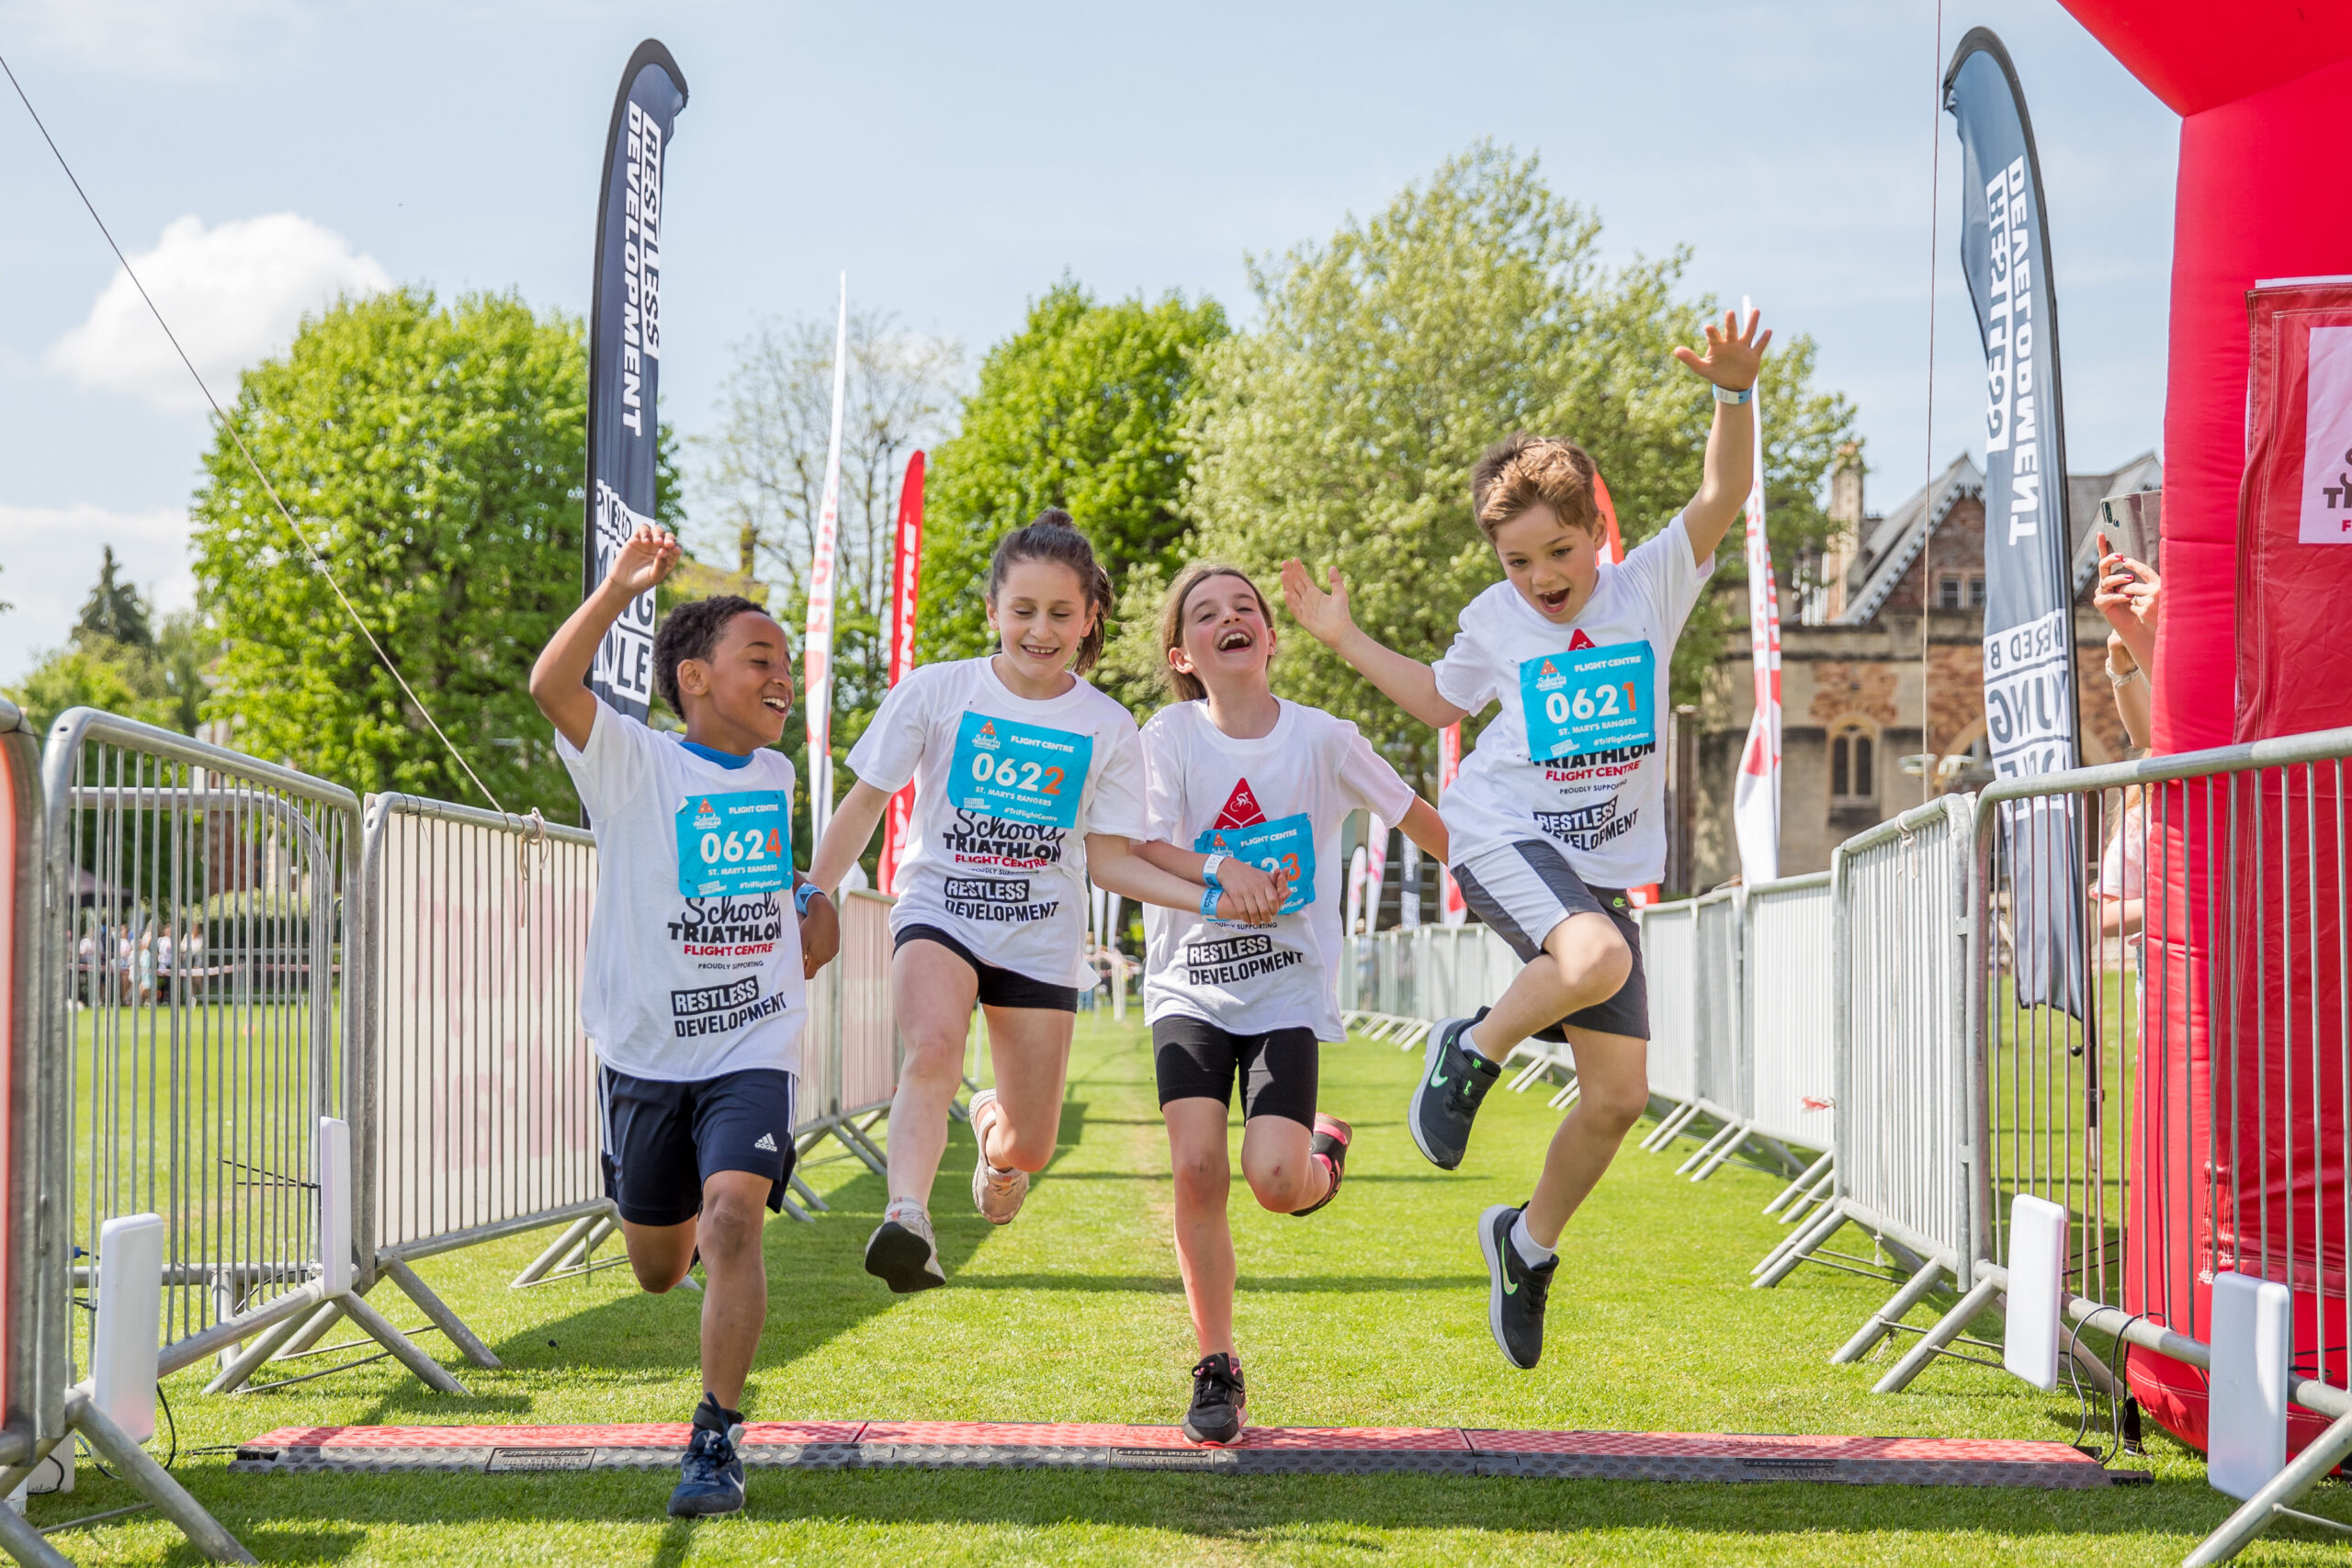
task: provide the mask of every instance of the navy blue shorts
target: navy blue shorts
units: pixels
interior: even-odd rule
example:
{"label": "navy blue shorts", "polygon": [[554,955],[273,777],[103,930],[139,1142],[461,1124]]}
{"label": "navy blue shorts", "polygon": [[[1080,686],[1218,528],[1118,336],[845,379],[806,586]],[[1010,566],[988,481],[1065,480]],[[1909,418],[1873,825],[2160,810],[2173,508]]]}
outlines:
{"label": "navy blue shorts", "polygon": [[605,1067],[600,1079],[605,1115],[604,1172],[605,1191],[626,1222],[647,1226],[675,1225],[695,1218],[702,1208],[702,1183],[718,1171],[741,1171],[766,1177],[772,1181],[768,1208],[780,1211],[794,1161],[792,1075],[778,1069],[745,1069],[706,1080],[681,1082],[641,1077]]}

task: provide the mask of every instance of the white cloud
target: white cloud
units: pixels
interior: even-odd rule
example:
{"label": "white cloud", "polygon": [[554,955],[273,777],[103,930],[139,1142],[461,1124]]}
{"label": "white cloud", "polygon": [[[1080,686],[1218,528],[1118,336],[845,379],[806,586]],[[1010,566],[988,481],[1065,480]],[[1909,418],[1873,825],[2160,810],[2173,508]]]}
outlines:
{"label": "white cloud", "polygon": [[194,604],[196,585],[188,556],[189,522],[184,508],[120,513],[83,502],[55,509],[0,504],[0,599],[15,606],[0,615],[0,682],[14,683],[30,670],[39,655],[62,644],[98,576],[103,547],[112,546],[121,571],[146,596],[157,616]]}
{"label": "white cloud", "polygon": [[[365,295],[388,289],[391,281],[382,266],[335,233],[294,213],[224,221],[209,230],[193,215],[167,224],[154,248],[130,255],[130,265],[189,355],[224,404],[234,395],[236,373],[285,346],[306,312],[319,310],[341,294]],[[43,363],[87,386],[129,393],[167,410],[201,409],[203,399],[128,274],[119,272],[94,301],[87,318],[51,345]]]}
{"label": "white cloud", "polygon": [[296,0],[0,0],[0,31],[27,40],[38,52],[88,69],[121,75],[185,79],[215,76],[249,57],[262,29],[280,39],[308,21]]}

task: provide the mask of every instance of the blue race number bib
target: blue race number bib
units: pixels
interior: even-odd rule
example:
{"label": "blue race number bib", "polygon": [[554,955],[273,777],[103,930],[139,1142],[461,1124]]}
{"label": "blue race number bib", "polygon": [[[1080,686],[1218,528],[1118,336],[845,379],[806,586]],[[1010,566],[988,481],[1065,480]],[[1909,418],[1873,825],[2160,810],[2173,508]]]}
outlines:
{"label": "blue race number bib", "polygon": [[1654,711],[1655,661],[1651,645],[1644,640],[1545,655],[1524,661],[1521,668],[1522,705],[1531,761],[1569,757],[1651,743],[1657,739]]}
{"label": "blue race number bib", "polygon": [[790,801],[787,791],[747,791],[688,795],[675,817],[679,892],[684,897],[700,898],[773,892],[789,887],[793,877]]}
{"label": "blue race number bib", "polygon": [[1300,813],[1249,827],[1211,829],[1198,835],[1194,852],[1204,854],[1221,852],[1269,874],[1279,871],[1290,876],[1290,889],[1279,913],[1289,914],[1314,902],[1316,865],[1312,826],[1307,814]]}
{"label": "blue race number bib", "polygon": [[1073,829],[1091,764],[1092,737],[967,711],[959,725],[947,790],[952,805],[967,812],[1008,821]]}

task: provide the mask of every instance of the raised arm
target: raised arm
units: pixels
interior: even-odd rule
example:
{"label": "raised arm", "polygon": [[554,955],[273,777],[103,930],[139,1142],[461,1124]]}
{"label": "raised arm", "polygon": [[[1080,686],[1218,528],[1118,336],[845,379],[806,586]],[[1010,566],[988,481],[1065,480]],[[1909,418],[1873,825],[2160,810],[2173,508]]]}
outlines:
{"label": "raised arm", "polygon": [[[1753,398],[1736,404],[1716,401],[1704,457],[1701,488],[1685,508],[1682,515],[1695,561],[1702,562],[1714,553],[1733,522],[1742,512],[1755,478],[1756,412]],[[1760,312],[1751,311],[1743,330],[1728,310],[1720,327],[1710,322],[1704,330],[1709,351],[1703,355],[1679,344],[1672,353],[1679,362],[1711,385],[1736,392],[1755,388],[1770,330],[1758,330]]]}
{"label": "raised arm", "polygon": [[605,579],[561,626],[535,663],[527,683],[530,695],[558,731],[576,749],[585,749],[592,734],[598,698],[584,685],[598,647],[609,628],[635,599],[662,581],[680,559],[680,545],[667,531],[641,523],[616,557]]}
{"label": "raised arm", "polygon": [[1450,843],[1448,832],[1436,808],[1417,795],[1400,825],[1406,837],[1442,865],[1450,859]]}
{"label": "raised arm", "polygon": [[836,892],[841,881],[866,847],[888,804],[889,795],[861,779],[836,807],[812,859],[808,878],[829,897]]}
{"label": "raised arm", "polygon": [[1370,681],[1401,708],[1419,721],[1440,729],[1461,720],[1467,712],[1447,701],[1438,692],[1433,670],[1428,665],[1385,647],[1358,627],[1352,620],[1347,590],[1336,567],[1328,570],[1329,592],[1316,585],[1303,562],[1294,558],[1283,564],[1281,580],[1286,606],[1295,620]]}

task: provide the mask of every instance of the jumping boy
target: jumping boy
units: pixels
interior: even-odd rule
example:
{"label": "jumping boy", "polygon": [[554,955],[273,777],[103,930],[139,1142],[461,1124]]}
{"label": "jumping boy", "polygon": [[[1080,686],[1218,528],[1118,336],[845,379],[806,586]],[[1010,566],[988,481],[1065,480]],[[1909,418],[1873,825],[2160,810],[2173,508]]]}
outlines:
{"label": "jumping boy", "polygon": [[616,1205],[632,1271],[645,1292],[665,1293],[684,1281],[698,1253],[706,1276],[699,1339],[705,1389],[668,1513],[678,1517],[733,1512],[743,1506],[740,1402],[767,1311],[761,1208],[779,1209],[793,1161],[793,1088],[805,1018],[804,978],[833,955],[839,934],[832,905],[794,874],[790,835],[794,767],[777,750],[794,692],[784,629],[750,600],[730,596],[687,603],[666,616],[653,643],[655,686],[686,724],[682,740],[611,710],[583,685],[597,647],[624,608],[670,574],[680,548],[669,534],[640,525],[595,592],[560,627],[533,669],[529,691],[558,733],[558,747],[593,821],[600,859],[580,1010],[601,1061],[605,1190]]}
{"label": "jumping boy", "polygon": [[1706,329],[1707,354],[1677,346],[1675,357],[1713,386],[1715,402],[1699,491],[1674,520],[1614,566],[1603,559],[1591,458],[1571,441],[1515,435],[1488,448],[1473,469],[1473,512],[1506,575],[1464,608],[1457,637],[1434,667],[1388,649],[1356,626],[1336,568],[1324,592],[1295,558],[1283,568],[1290,614],[1413,716],[1440,728],[1501,703],[1440,806],[1465,902],[1527,964],[1491,1009],[1433,1028],[1407,1118],[1416,1146],[1441,1169],[1460,1165],[1479,1105],[1520,1042],[1557,1026],[1573,1050],[1581,1096],[1554,1137],[1530,1201],[1486,1210],[1477,1234],[1490,1272],[1490,1331],[1509,1361],[1522,1370],[1537,1365],[1558,1237],[1646,1106],[1647,1014],[1636,929],[1623,889],[1659,879],[1666,848],[1657,716],[1674,642],[1713,568],[1713,554],[1748,496],[1754,468],[1753,389],[1770,334],[1730,314]]}

